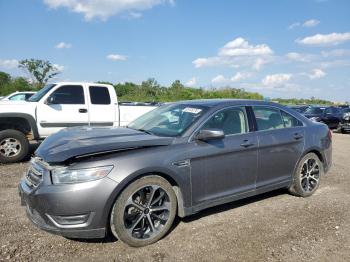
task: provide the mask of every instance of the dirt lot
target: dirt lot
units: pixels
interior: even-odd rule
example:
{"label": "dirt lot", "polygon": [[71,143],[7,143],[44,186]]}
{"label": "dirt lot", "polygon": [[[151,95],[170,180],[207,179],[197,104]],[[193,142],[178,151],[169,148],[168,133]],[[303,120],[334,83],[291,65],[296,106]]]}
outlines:
{"label": "dirt lot", "polygon": [[70,240],[44,232],[34,227],[25,216],[24,210],[20,205],[16,187],[27,165],[26,163],[0,166],[0,261],[48,261],[52,260],[61,261],[134,261],[210,261],[214,260],[259,261],[350,261],[350,173],[349,169],[350,151],[350,135],[334,134],[333,157],[334,161],[332,171],[323,178],[319,189],[314,196],[304,199],[291,196],[283,190],[210,209],[185,219],[179,220],[171,233],[164,239],[154,245],[142,248],[131,248],[114,239],[87,241],[78,241]]}

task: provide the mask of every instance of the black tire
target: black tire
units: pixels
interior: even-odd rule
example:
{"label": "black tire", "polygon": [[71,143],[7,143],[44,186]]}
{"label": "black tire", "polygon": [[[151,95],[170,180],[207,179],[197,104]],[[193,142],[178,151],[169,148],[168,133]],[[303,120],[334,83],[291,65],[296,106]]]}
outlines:
{"label": "black tire", "polygon": [[[21,132],[16,130],[11,129],[7,129],[7,130],[0,131],[0,163],[12,163],[17,162],[22,160],[28,155],[29,149],[29,144],[28,140],[25,135]],[[13,149],[12,151],[8,149],[11,145]],[[14,150],[17,150],[16,153]]]}
{"label": "black tire", "polygon": [[[318,188],[320,183],[321,178],[324,173],[323,165],[319,158],[316,154],[312,153],[308,153],[300,160],[293,176],[293,180],[291,185],[288,189],[290,193],[296,196],[301,197],[308,197],[312,195]],[[317,164],[312,166],[312,163]]]}
{"label": "black tire", "polygon": [[[111,230],[114,236],[130,246],[139,247],[149,245],[158,241],[168,232],[172,225],[177,211],[177,200],[175,192],[169,182],[165,179],[156,175],[150,175],[141,178],[130,184],[129,186],[125,188],[117,199],[112,209],[110,221]],[[167,206],[167,209],[162,211],[152,211],[158,207],[160,210],[163,206]],[[159,197],[161,206],[158,206],[158,202],[151,206],[152,202],[158,199]],[[140,207],[144,207],[144,210],[139,209],[134,206],[135,202]],[[152,228],[148,219],[150,219],[153,226]],[[142,194],[144,201],[140,200]],[[130,198],[133,204],[130,204]],[[134,200],[135,196],[139,197]],[[152,197],[153,190],[155,192]],[[129,219],[131,217],[135,220]],[[146,209],[148,210],[146,214]]]}

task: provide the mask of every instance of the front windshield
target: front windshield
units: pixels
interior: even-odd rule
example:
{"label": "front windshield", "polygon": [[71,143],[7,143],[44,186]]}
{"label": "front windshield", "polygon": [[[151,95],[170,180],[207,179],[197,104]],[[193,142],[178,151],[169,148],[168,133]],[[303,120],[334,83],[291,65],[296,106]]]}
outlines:
{"label": "front windshield", "polygon": [[207,111],[208,107],[198,105],[180,104],[173,104],[171,105],[166,105],[155,109],[149,112],[138,118],[128,125],[128,128],[138,130],[159,136],[174,137],[181,135]]}
{"label": "front windshield", "polygon": [[308,114],[322,114],[324,112],[325,108],[321,107],[310,107],[303,113]]}
{"label": "front windshield", "polygon": [[35,94],[28,99],[27,101],[32,102],[37,102],[51,90],[56,84],[49,84],[47,85],[40,90]]}

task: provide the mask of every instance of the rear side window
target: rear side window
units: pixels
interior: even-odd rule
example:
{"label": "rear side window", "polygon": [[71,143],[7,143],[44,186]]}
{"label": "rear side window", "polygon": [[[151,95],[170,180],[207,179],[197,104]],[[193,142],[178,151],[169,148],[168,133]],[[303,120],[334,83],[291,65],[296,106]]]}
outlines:
{"label": "rear side window", "polygon": [[304,125],[300,121],[291,115],[283,111],[281,111],[281,115],[283,120],[284,126],[287,128],[300,126]]}
{"label": "rear side window", "polygon": [[253,107],[253,109],[256,119],[258,130],[270,130],[284,128],[284,124],[280,113],[280,110],[268,107],[260,106],[255,106],[257,107]]}
{"label": "rear side window", "polygon": [[84,93],[83,87],[82,86],[72,85],[68,85],[64,86],[61,86],[50,95],[53,99],[54,104],[85,104]]}
{"label": "rear side window", "polygon": [[90,95],[90,99],[92,104],[107,105],[111,103],[111,101],[109,93],[108,88],[99,86],[90,86],[89,89]]}
{"label": "rear side window", "polygon": [[206,123],[202,128],[203,129],[218,129],[223,130],[224,134],[227,135],[245,133],[247,132],[247,123],[244,109],[242,108],[230,108],[221,111],[217,113],[211,118]]}
{"label": "rear side window", "polygon": [[23,94],[16,94],[18,95],[14,95],[9,98],[9,100],[17,101],[21,100],[25,100],[25,95]]}

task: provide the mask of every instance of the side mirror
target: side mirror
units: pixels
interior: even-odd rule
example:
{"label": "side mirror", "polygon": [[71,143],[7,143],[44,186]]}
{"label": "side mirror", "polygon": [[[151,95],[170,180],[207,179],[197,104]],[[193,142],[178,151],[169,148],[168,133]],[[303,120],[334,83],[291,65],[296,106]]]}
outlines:
{"label": "side mirror", "polygon": [[55,97],[52,95],[50,95],[47,99],[45,103],[47,105],[55,104]]}
{"label": "side mirror", "polygon": [[196,136],[196,139],[199,140],[205,141],[217,139],[222,139],[226,136],[225,135],[223,131],[224,130],[216,129],[203,129],[205,130],[201,130]]}

